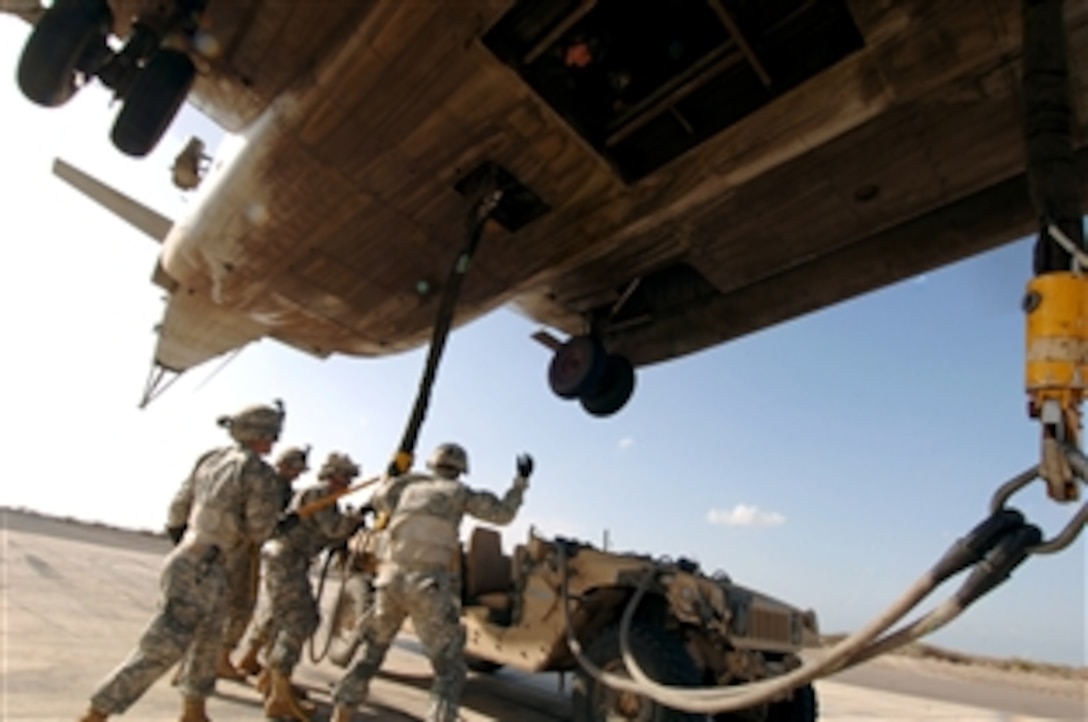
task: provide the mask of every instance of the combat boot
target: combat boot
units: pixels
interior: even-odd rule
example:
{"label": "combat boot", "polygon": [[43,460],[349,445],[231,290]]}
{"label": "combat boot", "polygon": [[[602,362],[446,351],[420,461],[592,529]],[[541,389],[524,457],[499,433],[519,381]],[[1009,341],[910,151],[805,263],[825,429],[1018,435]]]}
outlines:
{"label": "combat boot", "polygon": [[[263,668],[258,674],[256,682],[256,688],[262,697],[268,698],[270,691],[270,672],[269,668]],[[291,684],[291,689],[295,697],[297,697],[303,700],[308,700],[308,695],[305,689],[297,685]]]}
{"label": "combat boot", "polygon": [[182,715],[177,722],[212,722],[206,715],[205,699],[197,697],[182,697]]}
{"label": "combat boot", "polygon": [[217,667],[216,674],[218,678],[236,681],[244,681],[246,677],[244,673],[234,667],[230,659],[230,650],[224,647],[220,651],[217,661]]}
{"label": "combat boot", "polygon": [[93,707],[89,707],[82,717],[77,722],[106,722],[108,719],[108,714],[98,711]]}
{"label": "combat boot", "polygon": [[313,707],[299,698],[288,677],[278,670],[268,668],[267,673],[268,691],[265,698],[264,712],[267,718],[280,719],[292,719],[298,722],[311,722],[311,716],[315,711]]}
{"label": "combat boot", "polygon": [[344,704],[337,704],[334,708],[329,722],[351,722],[354,718],[354,707]]}
{"label": "combat boot", "polygon": [[457,722],[459,705],[445,698],[440,697],[433,698],[430,706],[424,718],[425,722]]}
{"label": "combat boot", "polygon": [[247,675],[255,675],[260,673],[263,668],[258,659],[262,645],[257,642],[252,642],[248,648],[245,654],[236,667],[239,671]]}

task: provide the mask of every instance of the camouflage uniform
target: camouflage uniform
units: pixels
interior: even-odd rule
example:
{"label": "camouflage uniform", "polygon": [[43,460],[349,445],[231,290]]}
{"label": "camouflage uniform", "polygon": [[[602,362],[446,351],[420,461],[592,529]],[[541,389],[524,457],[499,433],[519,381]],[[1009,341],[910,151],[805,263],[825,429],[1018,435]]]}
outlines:
{"label": "camouflage uniform", "polygon": [[[233,607],[237,613],[228,620],[224,642],[225,648],[229,653],[245,635],[246,628],[252,622],[248,642],[248,648],[237,668],[230,667],[227,672],[234,671],[239,679],[248,674],[256,674],[262,669],[257,657],[273,638],[274,632],[272,610],[266,599],[262,605],[258,615],[254,618],[260,587],[261,549],[255,545],[247,559],[249,564],[245,571],[238,570],[233,578],[240,583],[246,582],[247,603],[243,611],[241,603]],[[287,511],[293,494],[293,483],[303,473],[309,469],[307,460],[310,449],[308,445],[304,447],[290,447],[280,454],[276,462],[276,483],[282,511]]]}
{"label": "camouflage uniform", "polygon": [[160,610],[139,641],[137,649],[116,669],[91,697],[92,708],[106,715],[124,712],[170,667],[185,657],[179,686],[184,697],[206,699],[214,690],[217,653],[221,647],[224,616],[223,600],[227,585],[226,560],[247,543],[258,543],[272,535],[279,512],[272,470],[256,453],[240,446],[212,451],[203,458],[184,486],[191,495],[191,507],[184,536],[166,560],[161,579],[162,598]]}
{"label": "camouflage uniform", "polygon": [[[256,602],[259,545],[247,541],[225,554],[226,592],[224,597],[225,607],[223,611],[224,629],[222,648],[220,655],[224,660],[243,637]],[[193,481],[195,477],[191,475],[182,485],[172,501],[168,513],[167,527],[173,529],[185,527],[193,504]],[[220,676],[224,676],[220,661]]]}
{"label": "camouflage uniform", "polygon": [[[275,630],[268,665],[289,677],[300,658],[303,643],[318,629],[319,613],[309,577],[309,569],[314,558],[324,549],[344,541],[360,526],[361,518],[356,514],[344,514],[333,503],[302,520],[295,528],[265,545],[262,554],[271,617],[275,620]],[[296,509],[329,495],[334,490],[323,484],[300,491],[291,506]]]}
{"label": "camouflage uniform", "polygon": [[[124,712],[169,668],[185,658],[178,680],[182,695],[182,722],[208,722],[204,700],[214,691],[217,655],[221,645],[227,556],[246,543],[259,543],[270,536],[276,527],[279,509],[272,480],[275,472],[260,457],[270,451],[282,428],[284,413],[281,402],[274,406],[250,406],[237,414],[218,418],[217,424],[227,429],[237,445],[210,451],[198,461],[175,501],[168,529],[177,546],[166,558],[160,582],[162,597],[158,614],[152,619],[131,655],[99,686],[80,722],[104,722],[110,715]],[[182,522],[180,513],[187,507],[188,513]]]}
{"label": "camouflage uniform", "polygon": [[228,588],[226,599],[226,618],[222,646],[227,654],[236,647],[243,637],[253,615],[257,599],[260,545],[246,544],[227,560]]}
{"label": "camouflage uniform", "polygon": [[511,522],[522,504],[528,473],[520,474],[502,499],[489,492],[472,490],[456,479],[457,473],[442,471],[434,461],[446,447],[455,447],[464,461],[456,471],[467,471],[467,458],[457,445],[442,445],[430,464],[440,475],[410,474],[385,480],[370,502],[377,513],[388,515],[380,557],[374,613],[364,631],[362,657],[337,685],[333,693],[337,708],[333,719],[350,719],[350,710],[366,699],[370,679],[375,675],[406,616],[411,618],[416,633],[435,672],[427,720],[434,722],[455,722],[467,669],[463,657],[465,630],[460,624],[459,578],[453,563],[460,551],[459,526],[464,514],[498,525]]}
{"label": "camouflage uniform", "polygon": [[[249,634],[249,644],[263,649],[275,636],[275,621],[270,604],[266,600],[254,618]],[[277,479],[282,506],[282,510],[286,511],[289,508],[293,492],[292,481],[278,474]],[[261,559],[264,555],[263,550],[258,550],[256,563],[263,569],[263,563]]]}

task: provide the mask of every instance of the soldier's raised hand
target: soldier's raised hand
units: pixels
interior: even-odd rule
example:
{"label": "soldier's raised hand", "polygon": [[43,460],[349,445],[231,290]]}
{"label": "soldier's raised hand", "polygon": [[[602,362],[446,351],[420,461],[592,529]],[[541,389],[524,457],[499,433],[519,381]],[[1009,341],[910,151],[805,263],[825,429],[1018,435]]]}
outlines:
{"label": "soldier's raised hand", "polygon": [[532,456],[526,453],[516,456],[516,465],[517,475],[527,481],[533,472],[534,466],[534,462]]}
{"label": "soldier's raised hand", "polygon": [[301,523],[301,518],[297,511],[290,511],[280,517],[276,525],[274,535],[280,535],[285,534],[293,529]]}
{"label": "soldier's raised hand", "polygon": [[175,527],[167,527],[167,535],[175,546],[179,544],[187,530],[187,524]]}

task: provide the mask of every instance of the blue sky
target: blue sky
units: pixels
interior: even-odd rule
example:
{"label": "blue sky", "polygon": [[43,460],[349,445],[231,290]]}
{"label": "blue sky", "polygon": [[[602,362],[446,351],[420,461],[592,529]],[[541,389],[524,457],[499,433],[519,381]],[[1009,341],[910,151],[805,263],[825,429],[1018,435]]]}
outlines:
{"label": "blue sky", "polygon": [[[549,352],[528,338],[538,327],[512,311],[499,311],[456,332],[447,348],[419,449],[456,439],[471,453],[470,484],[502,492],[512,476],[515,454],[531,451],[539,467],[521,515],[506,535],[508,545],[525,536],[530,523],[546,534],[574,535],[598,543],[607,529],[614,547],[697,559],[708,569],[723,569],[738,581],[816,610],[826,631],[852,630],[874,615],[984,515],[993,488],[1037,459],[1037,427],[1024,416],[1021,292],[1030,272],[1030,242],[1021,242],[692,356],[640,370],[635,398],[620,415],[606,420],[589,418],[578,405],[553,398],[544,381]],[[185,212],[185,198],[168,182],[171,159],[194,131],[214,143],[213,126],[188,108],[154,155],[140,162],[121,157],[107,141],[113,113],[108,92],[90,87],[60,111],[34,108],[18,94],[13,69],[27,28],[9,17],[0,19],[0,159],[1,310],[6,339],[0,387],[6,410],[7,479],[0,489],[0,503],[141,528],[160,528],[169,498],[199,452],[223,440],[213,418],[248,403],[282,397],[289,409],[284,443],[312,442],[318,455],[344,449],[370,473],[384,466],[400,437],[422,368],[423,350],[384,359],[313,359],[268,340],[253,345],[216,373],[217,361],[195,370],[146,411],[135,409],[153,349],[152,327],[162,314],[162,292],[149,283],[158,247],[50,176],[52,157],[62,156],[175,218]],[[931,641],[969,651],[1081,664],[1086,662],[1086,557],[1084,539],[1063,554],[1031,559],[1004,585]],[[1062,527],[1075,509],[1050,503],[1038,484],[1017,495],[1015,502],[1051,535]]]}

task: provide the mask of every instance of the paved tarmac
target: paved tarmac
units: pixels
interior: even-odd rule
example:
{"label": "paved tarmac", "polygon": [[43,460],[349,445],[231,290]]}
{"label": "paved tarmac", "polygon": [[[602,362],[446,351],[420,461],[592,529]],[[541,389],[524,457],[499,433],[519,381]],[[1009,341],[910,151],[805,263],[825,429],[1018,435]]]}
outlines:
{"label": "paved tarmac", "polygon": [[[167,541],[150,535],[77,525],[21,512],[0,509],[0,719],[10,722],[76,720],[98,682],[127,655],[157,607],[159,566],[169,546]],[[875,676],[865,667],[852,677],[817,683],[823,722],[878,720],[961,720],[965,722],[1036,722],[1040,720],[1086,720],[1084,699],[1018,693],[1009,690],[975,689],[954,694],[897,672]],[[489,720],[536,722],[568,719],[570,698],[559,687],[559,675],[528,675],[503,670],[495,675],[470,675],[463,702],[462,717],[466,722]],[[359,710],[358,720],[420,720],[426,708],[429,668],[412,636],[402,634],[373,687],[371,700]],[[220,681],[217,696],[208,702],[209,715],[217,722],[263,719],[258,694],[251,686]],[[179,700],[166,675],[122,719],[150,722],[177,720]],[[298,678],[319,705],[315,722],[324,722],[329,715],[328,690],[342,671],[327,663],[302,665]],[[884,686],[909,690],[908,694],[871,688]],[[963,684],[951,684],[951,689],[963,690]]]}

